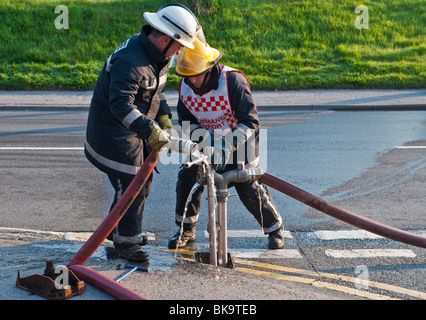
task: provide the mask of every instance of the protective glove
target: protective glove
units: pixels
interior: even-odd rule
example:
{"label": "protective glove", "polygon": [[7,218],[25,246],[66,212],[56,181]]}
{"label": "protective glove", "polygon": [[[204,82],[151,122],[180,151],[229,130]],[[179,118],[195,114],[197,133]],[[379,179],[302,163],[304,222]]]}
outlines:
{"label": "protective glove", "polygon": [[215,139],[213,135],[212,138],[212,145],[214,149],[211,161],[212,161],[213,167],[216,171],[223,171],[225,167],[225,166],[229,161],[232,155],[233,151],[233,146],[229,143],[225,137],[216,137]]}
{"label": "protective glove", "polygon": [[170,142],[170,136],[166,131],[161,129],[160,127],[156,125],[152,131],[152,132],[148,138],[148,142],[152,149],[153,149],[158,152],[160,151],[163,146]]}
{"label": "protective glove", "polygon": [[[173,136],[173,127],[172,122],[169,116],[170,115],[164,115],[157,117],[157,119],[156,119],[161,129],[162,129],[168,133],[171,139]],[[173,148],[169,147],[168,150],[169,153],[171,153]]]}
{"label": "protective glove", "polygon": [[157,118],[157,121],[161,129],[168,131],[168,129],[173,129],[172,121],[171,120],[169,116],[170,115],[162,115]]}

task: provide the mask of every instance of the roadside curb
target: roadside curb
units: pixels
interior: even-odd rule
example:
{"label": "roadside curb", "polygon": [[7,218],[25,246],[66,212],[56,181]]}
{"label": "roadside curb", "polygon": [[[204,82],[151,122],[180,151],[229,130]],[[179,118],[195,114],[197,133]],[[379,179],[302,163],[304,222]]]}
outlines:
{"label": "roadside curb", "polygon": [[[422,111],[426,110],[426,89],[385,90],[371,89],[351,90],[347,89],[335,90],[318,90],[270,91],[252,91],[255,102],[259,109],[265,111]],[[88,111],[93,91],[0,91],[0,111]],[[174,90],[163,92],[171,109],[175,113],[178,100],[178,91]]]}
{"label": "roadside curb", "polygon": [[[264,105],[260,104],[256,107],[263,111],[426,111],[426,104],[395,105]],[[10,106],[12,105],[2,106],[0,104],[0,111],[49,111],[53,112],[64,111],[74,112],[79,111],[88,111],[90,107],[86,105],[77,105],[67,106],[69,105],[55,106],[29,105],[18,105]],[[171,112],[176,112],[177,108],[176,106],[170,106]]]}
{"label": "roadside curb", "polygon": [[72,106],[64,105],[53,106],[33,105],[0,105],[0,111],[87,111],[89,110],[89,106],[85,105],[70,105]]}

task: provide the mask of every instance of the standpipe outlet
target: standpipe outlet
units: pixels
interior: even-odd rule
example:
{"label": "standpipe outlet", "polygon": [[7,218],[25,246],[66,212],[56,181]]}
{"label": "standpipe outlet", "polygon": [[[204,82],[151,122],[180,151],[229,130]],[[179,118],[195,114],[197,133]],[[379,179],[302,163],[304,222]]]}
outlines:
{"label": "standpipe outlet", "polygon": [[233,170],[220,174],[214,171],[214,180],[217,191],[217,199],[218,205],[217,209],[219,226],[218,231],[218,250],[217,254],[219,258],[220,265],[224,266],[228,265],[227,231],[227,201],[229,196],[228,185],[233,182],[236,183],[244,182],[252,180],[256,180],[261,177],[263,172],[260,168],[248,169],[245,168],[244,163],[238,163],[238,169]]}

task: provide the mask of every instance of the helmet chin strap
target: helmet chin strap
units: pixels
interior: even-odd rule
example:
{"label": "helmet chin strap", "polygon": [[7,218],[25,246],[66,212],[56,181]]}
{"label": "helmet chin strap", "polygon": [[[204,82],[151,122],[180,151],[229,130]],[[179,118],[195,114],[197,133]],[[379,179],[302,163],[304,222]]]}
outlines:
{"label": "helmet chin strap", "polygon": [[205,85],[209,76],[210,72],[210,70],[206,72],[201,86],[200,89],[204,88]]}
{"label": "helmet chin strap", "polygon": [[175,41],[173,38],[169,38],[171,39],[167,45],[164,49],[162,53],[165,55],[166,55],[167,51],[168,51]]}

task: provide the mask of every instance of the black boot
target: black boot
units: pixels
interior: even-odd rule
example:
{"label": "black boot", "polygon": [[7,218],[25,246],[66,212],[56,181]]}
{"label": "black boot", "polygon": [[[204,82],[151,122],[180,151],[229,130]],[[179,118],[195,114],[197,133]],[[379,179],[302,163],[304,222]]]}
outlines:
{"label": "black boot", "polygon": [[283,248],[284,244],[284,229],[282,225],[280,228],[270,233],[269,232],[268,243],[268,248],[271,249],[279,249]]}
{"label": "black boot", "polygon": [[170,249],[176,249],[177,245],[180,248],[185,246],[190,242],[196,241],[195,240],[195,227],[194,229],[186,230],[183,231],[182,236],[180,230],[169,240],[168,247]]}
{"label": "black boot", "polygon": [[114,243],[114,246],[117,253],[120,257],[131,261],[138,262],[144,262],[149,260],[149,255],[147,252],[143,251],[139,244],[126,245]]}
{"label": "black boot", "polygon": [[[146,235],[142,235],[138,236],[139,241],[136,243],[139,244],[141,246],[147,245],[148,244],[148,240]],[[106,239],[112,241],[114,240],[114,229],[107,237]]]}

